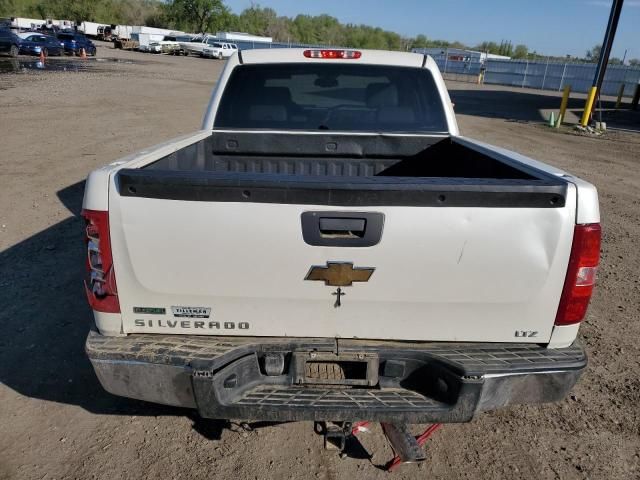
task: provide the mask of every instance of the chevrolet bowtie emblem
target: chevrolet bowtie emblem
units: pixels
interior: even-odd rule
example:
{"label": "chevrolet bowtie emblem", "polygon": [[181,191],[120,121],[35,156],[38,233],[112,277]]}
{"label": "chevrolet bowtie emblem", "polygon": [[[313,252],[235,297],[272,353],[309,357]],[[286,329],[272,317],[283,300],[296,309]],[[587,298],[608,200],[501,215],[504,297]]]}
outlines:
{"label": "chevrolet bowtie emblem", "polygon": [[372,275],[375,269],[367,267],[358,267],[354,268],[353,263],[339,262],[327,262],[326,266],[313,266],[306,275],[305,280],[320,281],[324,281],[326,286],[331,286],[338,287],[336,291],[331,294],[336,296],[336,301],[334,305],[336,308],[341,306],[341,297],[345,294],[341,287],[345,287],[352,286],[353,282],[367,282]]}

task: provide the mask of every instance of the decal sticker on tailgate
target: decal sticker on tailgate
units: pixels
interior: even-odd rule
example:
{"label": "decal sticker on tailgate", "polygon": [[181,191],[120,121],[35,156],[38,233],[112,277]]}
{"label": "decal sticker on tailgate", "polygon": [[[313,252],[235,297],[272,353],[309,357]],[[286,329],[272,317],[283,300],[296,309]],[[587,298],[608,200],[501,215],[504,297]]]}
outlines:
{"label": "decal sticker on tailgate", "polygon": [[172,306],[171,309],[175,317],[192,318],[209,318],[210,316],[211,308],[207,307],[176,306]]}

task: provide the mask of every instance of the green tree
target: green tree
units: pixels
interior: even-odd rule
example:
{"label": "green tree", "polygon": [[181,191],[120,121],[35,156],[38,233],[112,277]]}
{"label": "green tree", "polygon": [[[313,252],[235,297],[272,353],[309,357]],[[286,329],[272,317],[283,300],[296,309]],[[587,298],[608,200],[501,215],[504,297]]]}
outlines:
{"label": "green tree", "polygon": [[228,10],[221,0],[174,0],[170,5],[169,10],[176,18],[178,25],[185,28],[198,33],[202,33],[215,30],[221,23],[219,21],[229,15]]}
{"label": "green tree", "polygon": [[517,44],[519,45],[516,45],[513,53],[513,57],[517,59],[527,58],[529,51],[528,47],[526,45],[522,44]]}
{"label": "green tree", "polygon": [[640,59],[635,58],[628,60],[628,64],[631,66],[640,66]]}
{"label": "green tree", "polygon": [[484,52],[495,54],[499,54],[500,50],[500,46],[495,42],[491,41],[484,41],[475,47],[475,49]]}
{"label": "green tree", "polygon": [[505,56],[512,56],[513,52],[513,47],[511,41],[502,41],[499,48],[499,54]]}
{"label": "green tree", "polygon": [[0,16],[9,16],[13,15],[16,11],[15,0],[0,0]]}
{"label": "green tree", "polygon": [[276,13],[273,9],[267,8],[262,8],[259,6],[253,6],[242,11],[239,17],[239,22],[242,31],[245,31],[257,35],[266,35],[269,25],[274,22],[277,17]]}
{"label": "green tree", "polygon": [[315,36],[319,42],[331,45],[339,45],[344,41],[343,30],[343,25],[339,22],[337,18],[327,15],[319,15],[321,16],[312,17],[311,24],[315,32]]}
{"label": "green tree", "polygon": [[313,17],[308,15],[297,15],[292,21],[292,34],[297,42],[306,43],[317,43],[321,40],[314,28]]}
{"label": "green tree", "polygon": [[171,16],[162,15],[167,4],[158,0],[0,0],[0,16],[11,17],[9,16],[40,18],[44,19],[49,18],[72,20],[77,22],[92,21],[107,23],[138,25],[148,24],[147,21],[157,24],[166,23]]}
{"label": "green tree", "polygon": [[593,62],[598,62],[599,58],[600,58],[602,46],[600,45],[596,45],[586,52],[586,54],[585,58],[590,61]]}
{"label": "green tree", "polygon": [[427,48],[428,44],[428,40],[426,36],[422,34],[420,34],[414,39],[413,40],[411,46],[413,48]]}

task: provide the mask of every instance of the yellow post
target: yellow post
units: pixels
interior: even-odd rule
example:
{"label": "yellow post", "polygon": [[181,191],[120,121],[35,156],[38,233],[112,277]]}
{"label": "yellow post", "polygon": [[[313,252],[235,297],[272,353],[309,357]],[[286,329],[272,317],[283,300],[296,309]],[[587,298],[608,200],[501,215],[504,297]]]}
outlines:
{"label": "yellow post", "polygon": [[571,85],[565,85],[562,99],[560,109],[558,120],[555,128],[559,128],[562,123],[563,123],[570,95],[571,89]]}
{"label": "yellow post", "polygon": [[622,99],[624,93],[625,87],[625,83],[622,83],[619,90],[617,99],[615,107],[615,109],[619,109],[621,105]]}
{"label": "yellow post", "polygon": [[587,126],[590,118],[593,106],[597,92],[597,87],[593,86],[590,90],[588,95],[587,100],[583,114],[580,124],[584,127]]}

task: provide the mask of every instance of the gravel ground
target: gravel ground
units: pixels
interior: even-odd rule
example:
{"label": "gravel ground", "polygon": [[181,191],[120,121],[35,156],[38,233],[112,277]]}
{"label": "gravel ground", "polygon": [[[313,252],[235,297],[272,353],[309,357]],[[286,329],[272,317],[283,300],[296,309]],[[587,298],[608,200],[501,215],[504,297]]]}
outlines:
{"label": "gravel ground", "polygon": [[[363,445],[375,455],[371,462],[349,458],[342,460],[333,452],[323,451],[310,422],[245,427],[237,423],[200,420],[193,412],[114,397],[102,391],[82,350],[90,319],[81,284],[83,251],[79,215],[84,179],[89,171],[126,154],[198,128],[213,84],[220,73],[222,62],[119,52],[100,46],[98,55],[137,63],[88,61],[90,66],[59,71],[25,71],[0,75],[0,120],[3,126],[0,160],[0,320],[0,478],[35,479],[234,478],[238,479],[287,478],[388,478],[377,466],[392,456],[378,426],[362,437]],[[515,407],[480,415],[471,424],[446,425],[428,442],[428,463],[403,466],[397,478],[640,479],[640,347],[640,251],[637,246],[640,230],[640,134],[613,132],[596,139],[548,129],[541,124],[549,109],[559,104],[559,95],[449,82],[463,133],[559,166],[596,184],[600,193],[604,233],[603,258],[597,292],[581,334],[590,356],[590,366],[571,396],[561,403],[537,407]],[[570,106],[577,112],[581,102],[576,99]]]}

